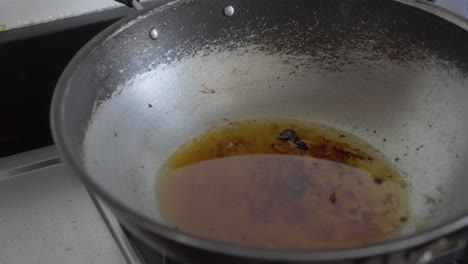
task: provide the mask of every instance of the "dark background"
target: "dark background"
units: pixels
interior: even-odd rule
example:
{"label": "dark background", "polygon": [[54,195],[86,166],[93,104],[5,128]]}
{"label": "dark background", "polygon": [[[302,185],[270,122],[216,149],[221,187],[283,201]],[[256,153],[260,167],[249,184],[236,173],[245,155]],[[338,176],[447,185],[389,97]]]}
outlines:
{"label": "dark background", "polygon": [[0,75],[1,79],[0,100],[0,115],[1,119],[0,140],[0,157],[2,157],[53,144],[50,127],[49,117],[50,105],[55,85],[67,64],[79,50],[83,46],[94,36],[117,20],[115,19],[47,34],[23,39],[0,44]]}

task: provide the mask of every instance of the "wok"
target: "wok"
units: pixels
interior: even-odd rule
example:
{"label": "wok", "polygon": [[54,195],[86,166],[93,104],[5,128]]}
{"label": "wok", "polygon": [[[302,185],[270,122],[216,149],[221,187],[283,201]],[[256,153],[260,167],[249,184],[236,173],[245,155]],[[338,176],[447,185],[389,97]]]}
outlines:
{"label": "wok", "polygon": [[[63,73],[55,92],[52,108],[52,124],[55,141],[64,159],[91,190],[107,203],[124,226],[148,244],[177,258],[195,263],[255,263],[268,262],[309,263],[322,262],[345,263],[401,263],[426,262],[446,253],[449,248],[464,249],[468,221],[468,162],[468,41],[467,22],[455,16],[423,4],[431,13],[398,2],[382,0],[318,0],[314,1],[240,0],[176,0],[165,3],[156,3],[119,21],[90,41],[75,57]],[[158,208],[155,191],[156,172],[178,146],[194,135],[231,121],[262,117],[289,118],[319,123],[342,129],[362,138],[391,158],[409,185],[410,220],[401,235],[390,240],[358,247],[321,250],[291,250],[255,248],[209,240],[185,232],[165,221]]]}

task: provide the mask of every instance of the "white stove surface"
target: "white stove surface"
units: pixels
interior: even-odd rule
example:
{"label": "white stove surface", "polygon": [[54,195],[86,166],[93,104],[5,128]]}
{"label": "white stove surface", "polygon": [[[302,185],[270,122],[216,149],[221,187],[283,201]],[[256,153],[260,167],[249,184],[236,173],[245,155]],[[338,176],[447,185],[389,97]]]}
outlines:
{"label": "white stove surface", "polygon": [[53,264],[64,264],[73,263],[80,264],[103,263],[122,264],[126,263],[133,264],[141,263],[113,215],[87,191],[76,175],[61,162],[55,148],[52,146],[1,159],[0,161],[0,264],[18,264],[22,263]]}

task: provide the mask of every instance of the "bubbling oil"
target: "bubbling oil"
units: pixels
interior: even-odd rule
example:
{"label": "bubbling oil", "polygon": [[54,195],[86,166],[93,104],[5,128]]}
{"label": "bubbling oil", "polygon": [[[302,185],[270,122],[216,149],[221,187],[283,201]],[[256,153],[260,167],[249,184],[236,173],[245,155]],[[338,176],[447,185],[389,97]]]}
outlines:
{"label": "bubbling oil", "polygon": [[[397,171],[380,152],[362,140],[348,133],[322,125],[290,120],[266,119],[235,122],[210,130],[191,139],[174,152],[159,174],[157,182],[158,203],[167,221],[186,232],[206,238],[264,248],[297,249],[317,249],[358,246],[391,238],[399,235],[408,217],[408,208],[406,184]],[[293,129],[307,146],[307,151],[278,138],[279,134],[286,129]]]}

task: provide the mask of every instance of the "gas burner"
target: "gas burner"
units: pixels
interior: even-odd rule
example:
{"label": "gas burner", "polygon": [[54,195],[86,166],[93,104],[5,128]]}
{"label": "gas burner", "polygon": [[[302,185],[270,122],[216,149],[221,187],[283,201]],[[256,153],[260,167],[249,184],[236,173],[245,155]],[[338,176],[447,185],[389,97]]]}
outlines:
{"label": "gas burner", "polygon": [[141,259],[143,263],[141,264],[182,264],[182,263],[174,260],[163,254],[162,253],[152,249],[145,244],[129,232],[125,230],[125,233],[127,236],[130,242],[135,249],[137,253]]}

